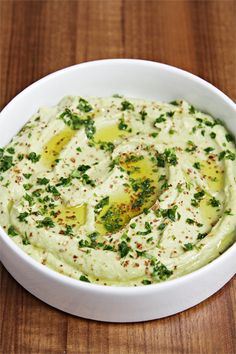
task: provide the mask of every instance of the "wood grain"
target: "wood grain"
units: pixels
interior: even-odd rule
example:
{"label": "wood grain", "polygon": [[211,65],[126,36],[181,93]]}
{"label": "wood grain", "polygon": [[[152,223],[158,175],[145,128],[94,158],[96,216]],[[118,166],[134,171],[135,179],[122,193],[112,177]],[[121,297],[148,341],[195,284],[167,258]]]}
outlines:
{"label": "wood grain", "polygon": [[[199,75],[224,91],[227,95],[236,101],[236,1],[157,1],[133,0],[56,1],[6,1],[0,0],[0,91],[0,106],[4,107],[15,95],[32,82],[51,72],[76,63],[95,59],[120,57],[148,59],[174,65]],[[236,279],[232,279],[227,285],[216,294],[201,304],[187,311],[171,317],[155,321],[135,324],[111,324],[85,320],[68,315],[46,305],[25,291],[1,265],[0,272],[0,318],[1,322],[0,347],[0,354],[64,354],[90,353],[115,354],[137,353],[184,354],[234,354],[236,350],[236,304],[235,291]]]}

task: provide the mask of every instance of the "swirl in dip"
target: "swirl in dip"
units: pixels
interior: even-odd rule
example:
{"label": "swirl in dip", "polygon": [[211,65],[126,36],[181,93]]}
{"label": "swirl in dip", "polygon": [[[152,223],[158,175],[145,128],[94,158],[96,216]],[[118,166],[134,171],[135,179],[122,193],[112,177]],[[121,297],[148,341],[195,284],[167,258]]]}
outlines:
{"label": "swirl in dip", "polygon": [[178,277],[201,267],[215,259],[235,241],[236,217],[236,152],[233,138],[219,120],[197,110],[182,100],[168,103],[126,98],[116,95],[110,98],[96,98],[66,97],[55,107],[40,109],[5,148],[0,149],[0,223],[14,242],[28,254],[41,263],[63,274],[84,281],[108,285],[126,286],[145,285]]}

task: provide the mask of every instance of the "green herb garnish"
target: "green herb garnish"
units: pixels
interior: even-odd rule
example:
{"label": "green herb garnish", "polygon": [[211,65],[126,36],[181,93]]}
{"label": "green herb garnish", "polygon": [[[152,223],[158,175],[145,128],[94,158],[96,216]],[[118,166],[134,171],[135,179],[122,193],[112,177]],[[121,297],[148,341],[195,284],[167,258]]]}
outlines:
{"label": "green herb garnish", "polygon": [[215,132],[211,132],[210,135],[210,136],[213,140],[214,138],[215,140],[216,134]]}
{"label": "green herb garnish", "polygon": [[35,163],[39,161],[41,157],[41,156],[39,153],[38,156],[35,152],[31,152],[27,157],[27,159],[31,161],[33,163]]}
{"label": "green herb garnish", "polygon": [[166,121],[165,114],[161,114],[158,118],[155,119],[154,124],[154,125],[158,123],[161,123]]}
{"label": "green herb garnish", "polygon": [[48,228],[52,228],[56,225],[55,224],[53,221],[50,217],[46,217],[42,220],[40,220],[36,221],[37,225],[37,228],[41,228],[43,227]]}
{"label": "green herb garnish", "polygon": [[111,142],[99,141],[97,144],[99,145],[100,149],[108,152],[111,153],[114,151],[115,147],[115,145]]}
{"label": "green herb garnish", "polygon": [[125,241],[123,241],[119,244],[118,248],[120,255],[121,258],[123,258],[129,253],[131,249]]}
{"label": "green herb garnish", "polygon": [[173,273],[173,271],[169,270],[164,264],[159,261],[153,259],[152,261],[151,259],[151,265],[153,266],[153,270],[152,275],[153,277],[157,277],[161,280],[165,280],[169,278]]}
{"label": "green herb garnish", "polygon": [[1,156],[0,154],[0,172],[4,172],[11,168],[13,165],[13,157],[9,155],[3,155]]}
{"label": "green herb garnish", "polygon": [[212,147],[208,147],[204,149],[205,153],[208,154],[214,150],[214,148]]}
{"label": "green herb garnish", "polygon": [[103,200],[102,198],[100,202],[96,204],[94,209],[95,213],[100,213],[104,206],[109,204],[109,196],[106,197],[103,198]]}
{"label": "green herb garnish", "polygon": [[85,276],[83,275],[81,275],[79,279],[81,281],[90,283],[89,279]]}
{"label": "green herb garnish", "polygon": [[149,280],[147,279],[143,279],[145,280],[141,280],[143,281],[141,283],[144,285],[148,285],[153,283]]}
{"label": "green herb garnish", "polygon": [[18,235],[18,233],[13,225],[10,225],[7,232],[9,236],[13,236],[13,237]]}
{"label": "green herb garnish", "polygon": [[28,212],[22,212],[24,213],[20,213],[18,217],[16,218],[18,218],[20,222],[24,222],[27,223],[27,222],[26,218],[30,215],[29,214]]}
{"label": "green herb garnish", "polygon": [[142,122],[144,122],[147,116],[147,112],[144,110],[140,111],[139,113],[141,117]]}
{"label": "green herb garnish", "polygon": [[187,243],[183,245],[183,247],[184,251],[188,251],[193,250],[194,245],[191,243]]}
{"label": "green herb garnish", "polygon": [[193,167],[199,170],[200,170],[201,166],[199,162],[195,162],[193,165]]}
{"label": "green herb garnish", "polygon": [[81,112],[85,112],[86,113],[90,112],[93,108],[92,107],[87,100],[86,100],[82,98],[80,98],[79,101],[79,105],[77,107]]}
{"label": "green herb garnish", "polygon": [[137,235],[146,235],[152,232],[152,228],[149,222],[145,222],[145,229],[147,230],[143,231],[139,231],[138,230]]}
{"label": "green herb garnish", "polygon": [[219,207],[220,205],[220,201],[218,200],[214,197],[209,200],[209,205],[211,205],[213,207]]}
{"label": "green herb garnish", "polygon": [[187,152],[192,152],[196,150],[197,148],[197,147],[192,141],[188,141],[187,143],[188,147],[184,150]]}
{"label": "green herb garnish", "polygon": [[126,124],[124,118],[122,118],[124,117],[120,118],[118,126],[119,131],[120,130],[127,130],[128,126],[128,124]]}
{"label": "green herb garnish", "polygon": [[130,102],[126,100],[122,102],[121,103],[121,111],[130,110],[134,111],[134,105]]}

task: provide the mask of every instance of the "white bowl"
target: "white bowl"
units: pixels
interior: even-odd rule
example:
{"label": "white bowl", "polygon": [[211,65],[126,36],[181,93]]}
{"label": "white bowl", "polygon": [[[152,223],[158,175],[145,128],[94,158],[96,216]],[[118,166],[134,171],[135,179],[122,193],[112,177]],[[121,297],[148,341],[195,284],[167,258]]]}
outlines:
{"label": "white bowl", "polygon": [[[155,319],[171,315],[187,309],[199,303],[217,291],[236,273],[236,244],[230,247],[225,253],[203,268],[177,279],[142,287],[112,287],[85,283],[62,275],[38,263],[19,248],[0,227],[0,257],[5,267],[20,284],[30,292],[43,301],[61,310],[81,317],[103,321],[118,322],[134,322]],[[109,96],[115,93],[119,93],[132,97],[169,101],[180,98],[185,99],[198,108],[222,119],[226,124],[231,132],[236,136],[236,108],[234,103],[223,93],[207,82],[185,71],[163,64],[139,60],[116,59],[90,62],[70,67],[49,75],[33,84],[24,90],[7,105],[0,115],[0,146],[5,145],[19,130],[40,106],[55,105],[64,96],[70,94],[86,96]]]}

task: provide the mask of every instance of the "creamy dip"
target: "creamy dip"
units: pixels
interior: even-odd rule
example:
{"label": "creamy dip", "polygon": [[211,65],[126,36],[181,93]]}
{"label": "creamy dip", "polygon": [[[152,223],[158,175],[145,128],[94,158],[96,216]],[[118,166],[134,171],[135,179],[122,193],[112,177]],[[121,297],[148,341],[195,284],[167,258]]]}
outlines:
{"label": "creamy dip", "polygon": [[41,108],[12,140],[9,144],[0,150],[0,223],[15,243],[29,255],[41,263],[63,274],[84,281],[108,285],[126,286],[145,285],[175,278],[200,268],[213,260],[235,242],[236,226],[236,152],[234,140],[221,121],[199,111],[184,101],[167,103],[126,98],[116,95],[110,98],[65,97],[56,107]]}

